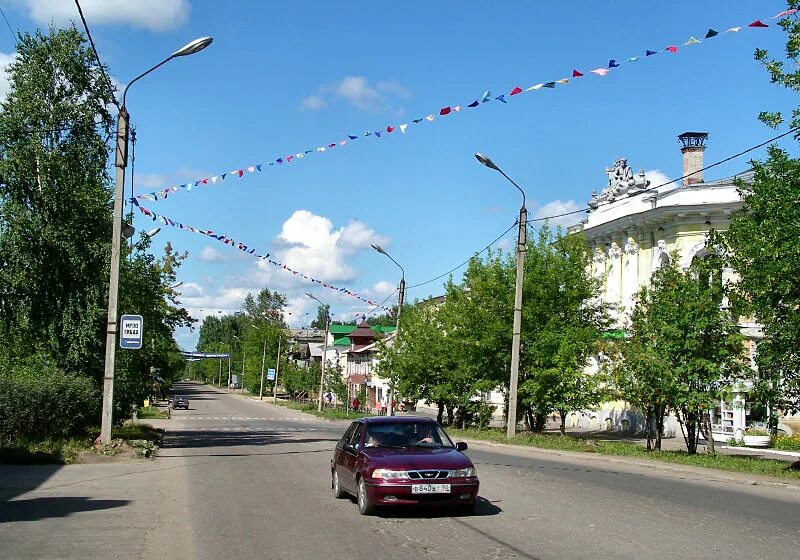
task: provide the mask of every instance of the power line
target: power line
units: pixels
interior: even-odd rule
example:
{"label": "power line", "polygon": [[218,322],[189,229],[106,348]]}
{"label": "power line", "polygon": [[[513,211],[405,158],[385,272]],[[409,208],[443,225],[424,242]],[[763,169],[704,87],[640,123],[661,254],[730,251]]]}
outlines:
{"label": "power line", "polygon": [[[641,194],[653,190],[675,183],[691,176],[715,167],[739,157],[795,132],[800,132],[800,127],[796,127],[786,132],[734,154],[700,169],[658,185],[644,189],[636,194]],[[576,210],[559,214],[527,220],[528,225],[534,222],[569,216],[575,214],[585,212],[591,208],[585,207]],[[599,204],[598,207],[613,203],[610,201]]]}
{"label": "power line", "polygon": [[[75,0],[75,2],[86,33],[88,37],[91,47],[97,61],[99,67],[105,79],[110,92],[114,92],[115,90],[109,78],[101,61],[93,40],[92,36],[78,0]],[[114,96],[113,103],[119,110],[120,108],[118,102]]]}
{"label": "power line", "polygon": [[407,289],[419,287],[431,283],[448,275],[470,262],[473,257],[486,251],[510,231],[519,224],[518,219],[514,224],[492,241],[485,247],[479,251],[474,253],[471,257],[448,271],[436,277],[421,283],[408,286]]}
{"label": "power line", "polygon": [[18,43],[19,38],[18,36],[13,30],[6,16],[4,11],[0,5],[0,13],[12,35],[15,44]]}
{"label": "power line", "polygon": [[395,289],[392,293],[387,296],[383,301],[376,305],[373,309],[366,313],[367,316],[375,312],[377,309],[382,308],[383,304],[396,294],[398,291],[398,289]]}
{"label": "power line", "polygon": [[[800,127],[796,127],[776,136],[709,165],[701,169],[655,186],[644,189],[639,194],[666,186],[701,172],[715,167],[739,157],[795,132],[800,132]],[[585,207],[576,210],[527,220],[526,225],[536,231],[536,228],[531,224],[534,222],[544,221],[585,212],[591,208]],[[472,257],[443,274],[421,283],[409,286],[408,289],[422,286],[443,278],[468,263]],[[475,255],[481,254],[488,249],[517,225],[518,221],[480,251],[476,252]],[[601,205],[611,204],[608,202]]]}

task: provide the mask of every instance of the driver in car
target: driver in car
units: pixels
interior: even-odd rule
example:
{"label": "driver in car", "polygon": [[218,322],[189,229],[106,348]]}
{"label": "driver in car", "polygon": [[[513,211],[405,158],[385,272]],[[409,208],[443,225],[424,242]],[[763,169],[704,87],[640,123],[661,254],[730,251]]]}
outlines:
{"label": "driver in car", "polygon": [[377,432],[369,432],[367,440],[365,443],[365,447],[381,447],[384,443],[384,434]]}
{"label": "driver in car", "polygon": [[422,444],[433,444],[434,440],[431,426],[427,425],[421,425],[415,437],[416,441],[415,442],[417,445]]}

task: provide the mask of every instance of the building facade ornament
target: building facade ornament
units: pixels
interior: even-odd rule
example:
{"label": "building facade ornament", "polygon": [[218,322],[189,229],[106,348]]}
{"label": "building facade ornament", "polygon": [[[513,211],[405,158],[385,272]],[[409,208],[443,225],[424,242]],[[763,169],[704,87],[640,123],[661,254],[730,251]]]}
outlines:
{"label": "building facade ornament", "polygon": [[610,259],[617,259],[622,257],[623,251],[616,242],[613,242],[608,250],[608,255]]}
{"label": "building facade ornament", "polygon": [[606,187],[599,196],[594,191],[588,205],[593,210],[597,209],[601,203],[609,203],[625,195],[632,196],[638,194],[647,188],[650,183],[646,178],[643,169],[635,176],[625,157],[620,157],[615,160],[613,167],[604,170],[608,176],[608,183]]}
{"label": "building facade ornament", "polygon": [[629,255],[635,255],[639,253],[639,245],[635,241],[631,240],[625,244],[624,249],[625,253]]}

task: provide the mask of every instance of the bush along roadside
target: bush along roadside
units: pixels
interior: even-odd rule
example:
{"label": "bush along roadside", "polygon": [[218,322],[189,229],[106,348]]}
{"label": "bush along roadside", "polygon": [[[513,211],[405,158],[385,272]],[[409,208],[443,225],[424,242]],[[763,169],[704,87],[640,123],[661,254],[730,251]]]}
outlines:
{"label": "bush along roadside", "polygon": [[772,446],[774,449],[791,451],[800,451],[800,434],[795,434],[791,436],[777,436],[772,438]]}
{"label": "bush along roadside", "polygon": [[352,419],[374,415],[366,411],[350,411],[340,408],[332,408],[324,406],[321,412],[317,409],[318,405],[311,402],[281,401],[279,399],[275,404],[327,419],[332,420],[337,420]]}
{"label": "bush along roadside", "polygon": [[490,429],[486,430],[468,429],[462,430],[447,428],[452,439],[470,439],[556,450],[634,457],[640,459],[701,467],[733,472],[762,475],[800,480],[800,473],[785,462],[748,456],[715,454],[689,454],[685,451],[673,451],[649,452],[641,445],[617,441],[603,441],[550,434],[519,434],[510,441],[506,439],[505,432],[499,429]]}

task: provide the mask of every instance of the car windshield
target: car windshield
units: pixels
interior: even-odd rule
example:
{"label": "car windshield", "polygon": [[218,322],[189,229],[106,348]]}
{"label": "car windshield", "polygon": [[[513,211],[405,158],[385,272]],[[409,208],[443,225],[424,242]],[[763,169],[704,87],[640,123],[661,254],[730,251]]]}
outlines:
{"label": "car windshield", "polygon": [[451,448],[455,446],[439,425],[432,422],[397,422],[395,423],[383,423],[368,425],[365,447],[370,448],[393,448],[422,447],[439,448],[444,447]]}

